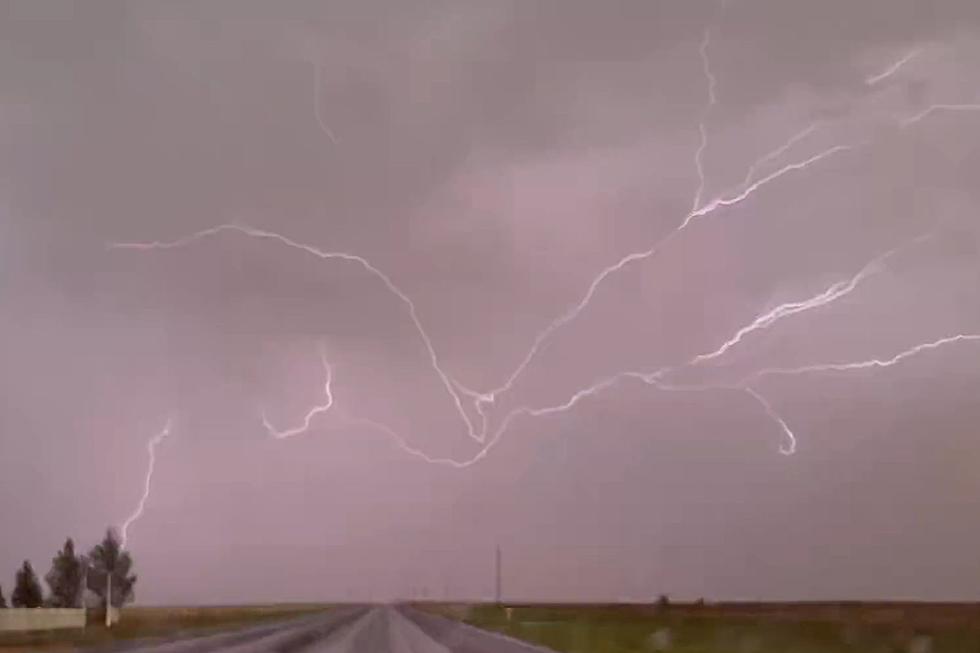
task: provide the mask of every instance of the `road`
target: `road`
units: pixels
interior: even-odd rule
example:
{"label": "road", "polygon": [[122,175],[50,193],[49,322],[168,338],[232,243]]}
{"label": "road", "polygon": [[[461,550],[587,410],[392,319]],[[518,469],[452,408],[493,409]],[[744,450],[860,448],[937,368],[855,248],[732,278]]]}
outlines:
{"label": "road", "polygon": [[123,653],[405,653],[541,653],[547,650],[438,616],[402,606],[341,607],[323,614],[205,636],[191,637],[162,642],[137,643],[111,649]]}

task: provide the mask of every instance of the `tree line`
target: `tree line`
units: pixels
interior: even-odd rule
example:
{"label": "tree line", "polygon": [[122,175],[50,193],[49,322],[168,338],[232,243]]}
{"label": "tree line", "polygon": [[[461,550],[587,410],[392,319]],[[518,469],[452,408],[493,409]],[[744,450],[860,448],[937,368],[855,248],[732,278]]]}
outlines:
{"label": "tree line", "polygon": [[[98,597],[101,606],[105,607],[107,593],[111,598],[111,606],[118,608],[134,600],[134,589],[137,578],[132,572],[132,557],[122,546],[117,532],[110,528],[101,542],[96,545],[85,555],[76,555],[74,541],[69,537],[62,548],[52,560],[51,568],[44,578],[49,590],[46,597],[30,561],[25,560],[16,573],[14,587],[10,597],[11,607],[19,608],[55,607],[60,608],[81,608],[84,603],[84,594],[87,589]],[[0,585],[0,608],[7,608],[7,602]]]}

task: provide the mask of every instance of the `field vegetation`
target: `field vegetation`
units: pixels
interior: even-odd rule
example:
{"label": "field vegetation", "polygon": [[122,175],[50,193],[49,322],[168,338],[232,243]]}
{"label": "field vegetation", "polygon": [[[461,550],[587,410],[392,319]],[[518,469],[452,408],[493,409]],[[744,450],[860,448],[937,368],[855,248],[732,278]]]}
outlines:
{"label": "field vegetation", "polygon": [[676,653],[980,653],[980,604],[821,603],[781,604],[672,604],[663,600],[651,605],[429,605],[424,608],[565,653],[615,653],[665,651]]}

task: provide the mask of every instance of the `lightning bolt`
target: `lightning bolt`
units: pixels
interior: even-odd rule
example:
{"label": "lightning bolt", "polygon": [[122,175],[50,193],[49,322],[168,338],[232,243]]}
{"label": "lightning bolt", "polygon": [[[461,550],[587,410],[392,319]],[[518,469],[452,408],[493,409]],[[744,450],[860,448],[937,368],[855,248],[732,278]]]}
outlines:
{"label": "lightning bolt", "polygon": [[967,112],[980,111],[980,104],[968,103],[966,104],[934,104],[930,106],[918,113],[901,121],[901,127],[908,127],[920,121],[930,115],[936,112]]}
{"label": "lightning bolt", "polygon": [[795,434],[785,421],[776,411],[768,400],[757,390],[744,382],[736,385],[716,384],[692,385],[674,385],[663,383],[657,378],[643,380],[660,390],[676,392],[736,391],[744,393],[755,400],[763,409],[765,413],[779,428],[785,439],[785,443],[780,445],[778,449],[780,453],[786,456],[792,455],[796,452],[797,442]]}
{"label": "lightning bolt", "polygon": [[898,72],[902,67],[920,54],[921,54],[921,48],[917,48],[910,51],[892,64],[880,73],[870,76],[865,79],[866,86],[873,86],[883,81]]}
{"label": "lightning bolt", "polygon": [[825,372],[844,372],[876,368],[889,368],[915,355],[955,343],[963,342],[980,341],[980,334],[968,334],[958,334],[919,344],[902,351],[888,359],[871,359],[858,361],[815,364],[790,368],[765,368],[752,373],[749,378],[756,378],[772,375],[796,375]]}
{"label": "lightning bolt", "polygon": [[803,301],[784,303],[758,317],[752,322],[736,331],[734,335],[713,351],[695,356],[688,364],[693,365],[712,360],[724,355],[727,351],[738,344],[747,336],[757,331],[768,328],[783,318],[825,306],[853,292],[862,281],[880,270],[883,263],[890,257],[933,236],[926,234],[915,239],[910,243],[887,251],[873,259],[849,280],[837,282],[818,294]]}
{"label": "lightning bolt", "polygon": [[712,108],[717,102],[715,89],[716,85],[716,79],[712,72],[708,51],[710,45],[711,27],[709,26],[705,31],[699,47],[699,54],[701,59],[703,73],[707,81],[708,102],[702,112],[698,127],[700,139],[699,145],[695,153],[695,166],[698,178],[698,185],[694,196],[691,210],[696,211],[700,205],[706,182],[703,166],[703,156],[708,144],[708,136],[706,123]]}
{"label": "lightning bolt", "polygon": [[121,545],[124,549],[127,544],[129,527],[139,519],[142,515],[151,490],[152,477],[154,472],[156,459],[156,448],[164,439],[170,435],[172,424],[172,419],[168,419],[164,428],[147,442],[147,449],[149,457],[149,462],[144,481],[144,490],[135,510],[123,523],[120,529],[121,537]]}
{"label": "lightning bolt", "polygon": [[804,139],[814,132],[821,125],[821,121],[815,121],[803,129],[796,133],[780,146],[764,155],[750,166],[743,181],[737,188],[737,192],[745,189],[751,184],[759,168],[763,165],[782,156],[784,154],[796,144]]}
{"label": "lightning bolt", "polygon": [[319,349],[321,361],[325,371],[325,381],[324,392],[326,400],[324,404],[314,406],[306,413],[302,425],[291,429],[279,430],[270,423],[264,411],[262,413],[262,422],[269,435],[276,439],[284,439],[307,432],[311,425],[312,421],[317,415],[327,412],[334,405],[334,399],[331,388],[332,378],[332,367],[327,358],[325,350],[321,344]]}
{"label": "lightning bolt", "polygon": [[333,132],[327,124],[321,119],[320,104],[320,62],[313,60],[314,74],[314,87],[313,91],[314,101],[314,113],[315,119],[320,129],[330,140],[333,144],[337,144],[338,140]]}
{"label": "lightning bolt", "polygon": [[744,390],[758,401],[770,418],[774,420],[780,427],[786,438],[786,444],[780,445],[779,452],[784,455],[788,456],[795,453],[797,444],[796,438],[793,432],[782,418],[773,408],[766,398],[756,390],[749,386],[743,386]]}

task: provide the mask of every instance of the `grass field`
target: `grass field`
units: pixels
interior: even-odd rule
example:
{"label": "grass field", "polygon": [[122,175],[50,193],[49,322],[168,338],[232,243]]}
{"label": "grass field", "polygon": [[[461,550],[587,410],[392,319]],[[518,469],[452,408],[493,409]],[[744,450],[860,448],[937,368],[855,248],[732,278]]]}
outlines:
{"label": "grass field", "polygon": [[91,624],[83,630],[62,630],[20,633],[0,633],[0,652],[7,653],[43,650],[48,651],[71,651],[76,649],[110,644],[115,641],[138,638],[168,637],[189,632],[201,632],[255,624],[265,620],[297,616],[323,610],[329,606],[319,604],[282,604],[278,605],[195,607],[128,607],[123,609],[120,621],[110,629],[98,624]]}
{"label": "grass field", "polygon": [[614,653],[662,651],[677,653],[980,653],[980,606],[960,604],[931,605],[927,604],[725,604],[719,605],[672,605],[665,609],[640,605],[590,606],[574,605],[497,607],[493,606],[429,605],[424,607],[475,625],[568,653]]}

